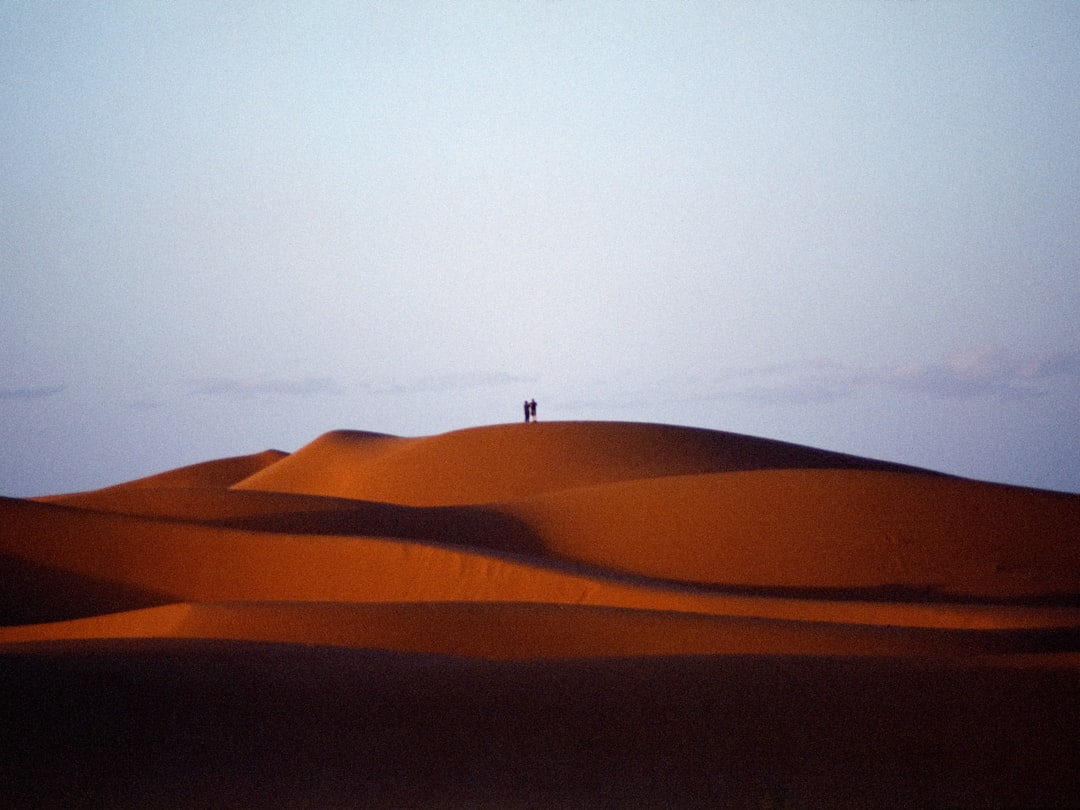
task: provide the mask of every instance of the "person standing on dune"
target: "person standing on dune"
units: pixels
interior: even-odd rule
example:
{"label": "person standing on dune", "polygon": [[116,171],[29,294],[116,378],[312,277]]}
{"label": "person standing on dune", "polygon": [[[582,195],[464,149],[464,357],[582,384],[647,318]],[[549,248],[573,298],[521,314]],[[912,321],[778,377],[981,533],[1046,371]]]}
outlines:
{"label": "person standing on dune", "polygon": [[531,413],[530,402],[527,400],[525,400],[524,405],[524,417],[526,423],[530,422],[530,417]]}
{"label": "person standing on dune", "polygon": [[531,421],[535,423],[537,420],[537,404],[534,398],[529,403],[529,416],[531,417]]}

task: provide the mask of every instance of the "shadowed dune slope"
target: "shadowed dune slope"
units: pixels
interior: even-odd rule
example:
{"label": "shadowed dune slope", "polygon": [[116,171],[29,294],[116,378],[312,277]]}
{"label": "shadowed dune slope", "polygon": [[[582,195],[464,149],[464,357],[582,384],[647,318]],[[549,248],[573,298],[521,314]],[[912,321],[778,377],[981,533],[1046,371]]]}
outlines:
{"label": "shadowed dune slope", "polygon": [[233,485],[237,488],[314,494],[417,505],[450,505],[508,500],[570,488],[619,481],[679,475],[766,469],[820,469],[913,470],[907,467],[776,441],[705,429],[638,423],[592,422],[555,422],[480,427],[415,439],[399,439],[341,431],[326,434],[278,462]]}
{"label": "shadowed dune slope", "polygon": [[309,645],[128,639],[30,646],[0,657],[0,718],[18,744],[0,747],[0,784],[8,807],[183,808],[451,808],[559,810],[598,808],[794,808],[820,810],[926,807],[1064,808],[1077,806],[1076,677],[1071,670],[936,664],[910,658],[726,656],[679,656],[504,662],[384,653]]}

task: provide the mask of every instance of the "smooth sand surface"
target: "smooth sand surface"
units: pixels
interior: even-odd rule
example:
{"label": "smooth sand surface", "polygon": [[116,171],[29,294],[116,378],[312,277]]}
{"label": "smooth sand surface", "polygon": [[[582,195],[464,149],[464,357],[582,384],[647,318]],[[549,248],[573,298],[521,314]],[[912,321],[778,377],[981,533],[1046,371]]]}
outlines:
{"label": "smooth sand surface", "polygon": [[291,454],[273,451],[197,464],[100,490],[30,499],[0,498],[0,717],[14,742],[0,758],[0,792],[27,806],[323,807],[707,807],[1076,806],[1080,791],[1080,496],[997,485],[737,434],[662,425],[570,422],[490,426],[417,439],[335,430]]}

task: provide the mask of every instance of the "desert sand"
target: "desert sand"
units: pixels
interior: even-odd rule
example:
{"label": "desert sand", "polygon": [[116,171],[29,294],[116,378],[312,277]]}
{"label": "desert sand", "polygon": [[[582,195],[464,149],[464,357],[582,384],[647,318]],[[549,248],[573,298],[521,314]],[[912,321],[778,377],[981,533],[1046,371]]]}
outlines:
{"label": "desert sand", "polygon": [[336,430],[291,453],[273,450],[198,464],[95,491],[0,501],[0,717],[6,738],[0,760],[0,793],[17,806],[74,807],[1067,807],[1080,805],[1080,496],[967,480],[891,463],[719,431],[637,423],[554,422],[480,427],[416,439]]}

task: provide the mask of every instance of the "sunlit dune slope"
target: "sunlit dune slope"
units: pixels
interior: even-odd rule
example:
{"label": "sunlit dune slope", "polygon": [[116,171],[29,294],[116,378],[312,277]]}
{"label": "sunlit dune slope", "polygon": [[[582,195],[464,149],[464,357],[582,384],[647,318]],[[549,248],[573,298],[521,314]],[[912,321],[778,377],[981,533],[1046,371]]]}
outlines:
{"label": "sunlit dune slope", "polygon": [[[93,584],[113,584],[116,611],[180,601],[287,603],[520,603],[604,607],[791,621],[943,628],[1023,628],[1068,626],[1075,618],[1069,609],[915,604],[902,608],[854,600],[794,599],[703,591],[643,578],[611,578],[603,570],[558,566],[542,553],[506,555],[434,540],[267,532],[115,515],[11,499],[0,499],[0,518],[4,526],[0,555],[22,563],[23,579],[44,578],[44,586],[90,589]],[[98,600],[96,612],[74,609],[65,616],[49,601],[47,619],[23,619],[21,623],[79,617],[110,610]],[[22,605],[24,616],[33,607]]]}
{"label": "sunlit dune slope", "polygon": [[[0,539],[0,552],[42,567],[64,570],[96,580],[111,581],[188,601],[430,601],[513,600],[573,602],[594,587],[591,577],[559,571],[541,561],[490,555],[441,541],[304,532],[248,530],[202,523],[126,516],[12,499],[0,499],[0,519],[5,527]],[[315,528],[321,530],[325,514],[314,516]],[[433,525],[432,529],[446,531],[446,525]]]}
{"label": "sunlit dune slope", "polygon": [[801,589],[877,589],[917,596],[920,591],[988,599],[1080,594],[1080,497],[960,479],[892,472],[798,469],[667,477],[568,490],[505,505],[503,509],[530,527],[550,554],[610,570],[674,581],[713,585]]}
{"label": "sunlit dune slope", "polygon": [[712,430],[640,423],[557,422],[490,426],[413,439],[396,439],[372,434],[337,431],[322,436],[278,462],[233,485],[237,488],[325,495],[415,505],[442,505],[480,503],[515,499],[558,490],[610,482],[680,475],[765,469],[830,469],[911,470],[902,466],[777,441]]}

